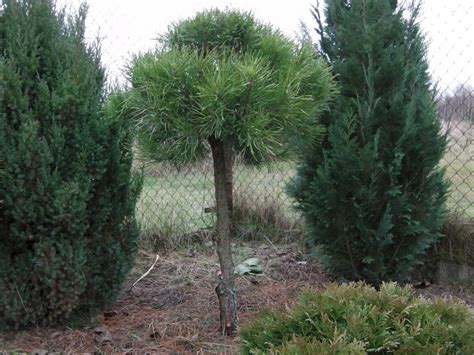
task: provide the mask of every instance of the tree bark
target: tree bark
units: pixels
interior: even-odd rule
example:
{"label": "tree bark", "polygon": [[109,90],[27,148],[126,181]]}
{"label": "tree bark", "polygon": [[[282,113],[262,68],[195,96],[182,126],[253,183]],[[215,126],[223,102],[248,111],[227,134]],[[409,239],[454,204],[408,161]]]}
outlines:
{"label": "tree bark", "polygon": [[234,282],[233,264],[230,243],[232,232],[231,211],[229,201],[227,177],[226,158],[225,151],[229,149],[220,139],[210,138],[209,142],[212,150],[214,171],[217,223],[217,235],[216,242],[221,271],[216,291],[219,300],[220,314],[220,329],[223,334],[232,335],[236,332],[237,326],[237,301],[236,290]]}
{"label": "tree bark", "polygon": [[[231,222],[232,224],[233,206],[234,208],[233,199],[233,172],[234,158],[233,149],[230,144],[224,144],[224,158],[225,162],[226,180],[226,189],[229,209],[231,217]],[[233,238],[233,232],[232,235]]]}

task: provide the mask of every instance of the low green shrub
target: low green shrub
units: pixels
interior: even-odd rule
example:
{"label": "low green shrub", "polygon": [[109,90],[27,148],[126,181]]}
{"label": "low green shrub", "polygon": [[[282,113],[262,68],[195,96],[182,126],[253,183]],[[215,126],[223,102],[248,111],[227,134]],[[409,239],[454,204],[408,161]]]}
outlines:
{"label": "low green shrub", "polygon": [[341,285],[331,284],[319,292],[308,290],[304,291],[299,300],[292,308],[286,311],[268,309],[261,314],[250,324],[242,328],[240,334],[242,342],[242,354],[278,353],[283,354],[363,354],[367,353],[388,354],[474,354],[474,318],[467,305],[461,301],[446,299],[427,300],[416,296],[409,287],[401,287],[394,283],[383,283],[379,291],[360,282]]}

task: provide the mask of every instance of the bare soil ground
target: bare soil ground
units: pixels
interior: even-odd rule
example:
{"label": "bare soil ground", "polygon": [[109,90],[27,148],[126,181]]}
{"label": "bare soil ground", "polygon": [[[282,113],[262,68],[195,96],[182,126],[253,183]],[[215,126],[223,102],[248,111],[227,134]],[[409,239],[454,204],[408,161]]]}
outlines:
{"label": "bare soil ground", "polygon": [[[238,352],[238,337],[228,338],[220,335],[218,331],[219,316],[216,296],[214,290],[216,273],[219,269],[216,255],[209,251],[188,250],[163,255],[149,274],[132,287],[134,282],[149,269],[155,259],[155,255],[140,251],[135,268],[131,273],[122,293],[111,309],[86,324],[53,328],[36,328],[25,331],[0,334],[0,351],[31,352],[44,353],[49,352],[82,353],[90,352],[117,353],[203,354],[233,354]],[[245,324],[252,320],[259,311],[268,306],[284,308],[292,304],[303,287],[319,288],[331,280],[322,272],[318,264],[304,261],[297,245],[262,245],[246,243],[234,247],[236,264],[250,257],[259,257],[265,273],[260,276],[241,276],[237,278],[239,322]],[[461,287],[431,285],[416,291],[426,295],[457,296],[474,305],[474,295],[472,291]]]}

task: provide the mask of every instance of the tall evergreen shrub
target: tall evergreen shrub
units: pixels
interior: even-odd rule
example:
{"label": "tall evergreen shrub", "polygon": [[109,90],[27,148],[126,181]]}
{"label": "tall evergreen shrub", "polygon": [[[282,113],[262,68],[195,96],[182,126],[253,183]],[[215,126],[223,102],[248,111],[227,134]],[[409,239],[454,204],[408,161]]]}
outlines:
{"label": "tall evergreen shrub", "polygon": [[56,10],[52,0],[6,0],[0,19],[0,155],[4,161],[3,181],[0,185],[0,258],[0,328],[50,324],[62,321],[79,312],[98,310],[113,301],[133,260],[138,231],[134,210],[141,183],[131,172],[132,156],[132,140],[130,128],[117,112],[121,110],[117,99],[112,98],[104,105],[104,75],[98,45],[87,45],[84,38],[86,9],[83,5],[77,13],[71,16]]}
{"label": "tall evergreen shrub", "polygon": [[426,45],[418,23],[419,6],[414,5],[404,9],[392,0],[326,0],[325,12],[326,24],[322,24],[318,10],[313,11],[321,36],[320,49],[332,66],[338,82],[340,93],[322,122],[327,128],[327,136],[321,148],[306,148],[297,175],[290,188],[309,226],[308,242],[321,258],[327,269],[342,277],[355,280],[364,279],[376,285],[387,279],[405,279],[416,264],[418,256],[440,237],[439,230],[445,215],[446,184],[438,164],[444,152],[446,144],[435,109],[434,92],[430,84],[426,54]]}

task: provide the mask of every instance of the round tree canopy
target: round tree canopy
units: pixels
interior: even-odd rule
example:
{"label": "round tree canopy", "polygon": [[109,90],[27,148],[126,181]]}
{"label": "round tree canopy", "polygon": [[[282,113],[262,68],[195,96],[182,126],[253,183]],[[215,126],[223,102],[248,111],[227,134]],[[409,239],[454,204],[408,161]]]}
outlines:
{"label": "round tree canopy", "polygon": [[126,106],[138,120],[141,146],[144,152],[155,160],[166,160],[180,164],[196,161],[208,156],[208,139],[217,139],[230,143],[237,154],[241,154],[247,163],[257,163],[283,157],[289,150],[288,142],[293,139],[313,140],[320,131],[317,119],[334,89],[332,78],[329,70],[310,44],[296,44],[268,25],[257,22],[250,13],[236,11],[210,10],[171,26],[167,34],[162,37],[160,46],[157,50],[135,57],[129,69],[129,79],[132,86]]}

